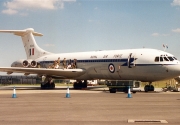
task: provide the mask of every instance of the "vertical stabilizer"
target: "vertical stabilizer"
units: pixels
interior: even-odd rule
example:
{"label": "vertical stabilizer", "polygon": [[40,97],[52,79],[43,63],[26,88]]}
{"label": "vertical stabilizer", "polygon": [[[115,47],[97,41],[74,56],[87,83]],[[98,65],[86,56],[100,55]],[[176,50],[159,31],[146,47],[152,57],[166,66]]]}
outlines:
{"label": "vertical stabilizer", "polygon": [[35,59],[48,54],[52,54],[51,53],[44,50],[39,47],[36,42],[34,38],[34,36],[44,36],[41,34],[33,31],[35,30],[31,28],[27,28],[29,29],[21,30],[0,30],[0,32],[9,33],[14,33],[14,35],[16,35],[21,36],[23,43],[26,53],[27,59]]}

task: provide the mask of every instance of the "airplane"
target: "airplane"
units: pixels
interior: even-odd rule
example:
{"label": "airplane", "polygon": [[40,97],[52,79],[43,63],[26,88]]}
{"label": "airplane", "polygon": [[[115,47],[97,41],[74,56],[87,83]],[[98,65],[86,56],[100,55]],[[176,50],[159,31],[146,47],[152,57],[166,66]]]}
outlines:
{"label": "airplane", "polygon": [[[24,75],[36,74],[44,78],[47,82],[50,78],[69,79],[73,79],[78,81],[75,83],[82,83],[82,79],[87,86],[87,80],[103,79],[110,80],[138,80],[144,82],[149,82],[149,87],[153,85],[150,84],[155,81],[164,80],[174,78],[180,75],[180,63],[175,56],[167,52],[155,49],[144,48],[136,49],[112,50],[95,51],[87,52],[83,52],[63,53],[57,54],[46,51],[39,47],[36,42],[34,36],[43,36],[41,33],[35,32],[33,28],[29,28],[22,30],[0,30],[1,33],[13,33],[13,34],[21,37],[26,53],[27,59],[18,60],[12,63],[10,67],[0,67],[0,72],[7,72],[7,74],[18,73],[24,73]],[[56,68],[51,68],[51,67],[56,59],[61,58],[59,63],[60,67]],[[66,63],[76,64],[76,68],[66,68],[64,62],[64,58]]]}

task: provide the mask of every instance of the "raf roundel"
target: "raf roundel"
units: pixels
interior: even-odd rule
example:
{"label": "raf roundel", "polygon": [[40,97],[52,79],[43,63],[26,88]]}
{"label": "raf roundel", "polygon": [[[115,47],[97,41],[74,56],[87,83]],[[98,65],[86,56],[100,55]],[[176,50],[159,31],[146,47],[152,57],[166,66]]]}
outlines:
{"label": "raf roundel", "polygon": [[115,72],[115,68],[113,64],[109,64],[108,68],[111,73],[114,73]]}

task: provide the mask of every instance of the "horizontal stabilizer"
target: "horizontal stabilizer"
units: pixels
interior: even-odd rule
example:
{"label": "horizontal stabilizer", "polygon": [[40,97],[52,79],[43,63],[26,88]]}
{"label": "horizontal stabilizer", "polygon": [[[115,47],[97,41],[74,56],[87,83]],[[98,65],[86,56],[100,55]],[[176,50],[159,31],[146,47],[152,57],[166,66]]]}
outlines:
{"label": "horizontal stabilizer", "polygon": [[51,54],[51,53],[44,50],[38,46],[35,40],[34,36],[44,36],[40,33],[36,32],[35,33],[33,28],[32,28],[26,28],[28,29],[20,30],[0,30],[0,33],[11,33],[15,35],[19,36],[23,39],[22,40],[25,50],[27,58],[28,59],[36,59],[42,56],[44,56],[50,54]]}
{"label": "horizontal stabilizer", "polygon": [[23,36],[26,34],[31,32],[34,36],[43,36],[43,34],[36,32],[34,32],[34,29],[30,28],[23,30],[0,30],[0,32],[5,33],[13,33],[14,35]]}

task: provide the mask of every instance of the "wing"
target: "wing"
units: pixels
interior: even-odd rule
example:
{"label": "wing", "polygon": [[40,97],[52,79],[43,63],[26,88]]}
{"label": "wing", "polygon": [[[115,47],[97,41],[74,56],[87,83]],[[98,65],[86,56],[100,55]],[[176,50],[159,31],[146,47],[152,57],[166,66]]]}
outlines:
{"label": "wing", "polygon": [[55,69],[39,68],[29,68],[13,67],[0,67],[0,71],[3,72],[7,72],[7,74],[16,73],[24,73],[26,75],[32,74],[45,75],[53,76],[57,77],[68,78],[73,78],[78,77],[86,73],[86,70],[82,69]]}

